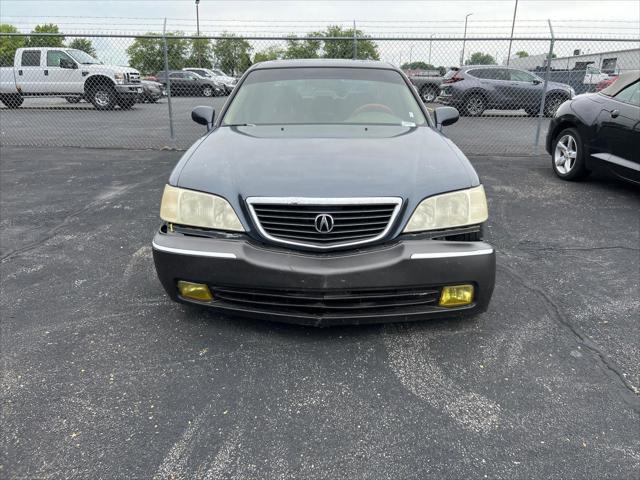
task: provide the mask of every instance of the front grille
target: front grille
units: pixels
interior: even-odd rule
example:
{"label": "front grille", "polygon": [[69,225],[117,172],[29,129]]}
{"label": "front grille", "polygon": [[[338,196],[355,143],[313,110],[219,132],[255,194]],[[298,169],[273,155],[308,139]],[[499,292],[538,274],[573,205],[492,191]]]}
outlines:
{"label": "front grille", "polygon": [[142,83],[141,82],[139,73],[127,73],[126,76],[127,83],[134,84]]}
{"label": "front grille", "polygon": [[215,303],[225,306],[282,314],[331,315],[365,315],[391,313],[399,309],[406,310],[414,310],[426,307],[436,307],[441,289],[403,289],[339,291],[332,293],[313,291],[284,291],[219,287],[211,287]]}
{"label": "front grille", "polygon": [[274,242],[320,249],[331,249],[373,242],[385,236],[390,229],[401,205],[401,199],[393,197],[381,198],[351,199],[300,199],[250,198],[248,202],[255,223],[263,237]]}

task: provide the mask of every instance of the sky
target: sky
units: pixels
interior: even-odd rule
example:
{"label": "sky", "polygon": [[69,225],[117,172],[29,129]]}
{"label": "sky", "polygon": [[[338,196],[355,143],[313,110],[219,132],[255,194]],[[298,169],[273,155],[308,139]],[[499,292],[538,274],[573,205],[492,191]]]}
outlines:
{"label": "sky", "polygon": [[[332,23],[350,27],[355,19],[358,28],[371,35],[380,36],[440,38],[463,35],[465,16],[470,13],[467,36],[507,36],[510,32],[515,0],[433,0],[411,1],[396,0],[338,1],[285,1],[201,0],[199,7],[201,35],[214,35],[229,31],[254,36],[298,34],[320,30]],[[58,24],[64,32],[142,33],[162,30],[163,19],[167,17],[167,29],[193,34],[196,30],[195,0],[38,0],[0,0],[0,23],[11,23],[27,33],[38,23],[51,22]],[[557,36],[627,38],[640,36],[640,2],[636,0],[518,0],[515,36],[549,36],[547,18],[552,21]],[[381,42],[382,58],[395,63],[429,56],[429,41],[415,42]],[[431,56],[435,63],[452,63],[462,45],[436,41],[431,43]],[[567,42],[557,44],[563,55],[577,48],[586,51],[623,48],[629,44],[578,44]],[[495,57],[506,57],[507,42],[469,44],[469,49],[490,51]],[[533,54],[546,51],[548,42],[522,42],[513,50],[524,49]],[[117,42],[104,39],[98,47],[105,52]],[[267,42],[254,43],[255,50],[268,46]]]}

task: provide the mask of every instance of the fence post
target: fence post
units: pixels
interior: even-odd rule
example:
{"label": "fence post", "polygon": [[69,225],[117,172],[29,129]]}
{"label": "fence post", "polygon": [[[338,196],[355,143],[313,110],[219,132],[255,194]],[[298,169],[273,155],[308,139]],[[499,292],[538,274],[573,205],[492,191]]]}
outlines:
{"label": "fence post", "polygon": [[169,72],[168,53],[167,41],[166,36],[166,19],[165,17],[163,28],[163,38],[164,68],[165,68],[167,83],[167,90],[168,112],[169,121],[170,139],[170,146],[173,150],[176,146],[176,143],[174,129],[172,112],[171,89],[171,84]]}
{"label": "fence post", "polygon": [[357,58],[357,40],[356,27],[356,23],[354,19],[353,24],[353,59],[356,60]]}
{"label": "fence post", "polygon": [[552,25],[550,19],[548,21],[551,37],[549,51],[547,58],[547,62],[544,79],[543,90],[538,115],[538,119],[534,142],[534,153],[537,154],[538,152],[541,129],[544,116],[544,111],[547,87],[548,87],[548,81],[552,58],[555,40],[555,38]]}

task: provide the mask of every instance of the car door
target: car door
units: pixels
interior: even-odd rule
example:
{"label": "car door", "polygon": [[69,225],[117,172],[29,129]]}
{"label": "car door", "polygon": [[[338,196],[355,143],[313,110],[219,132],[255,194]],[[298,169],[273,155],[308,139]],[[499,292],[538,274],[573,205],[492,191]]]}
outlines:
{"label": "car door", "polygon": [[636,81],[619,92],[613,97],[605,97],[602,109],[598,117],[599,131],[609,149],[609,155],[606,159],[614,172],[626,178],[640,180],[640,82]]}
{"label": "car door", "polygon": [[543,89],[543,83],[539,78],[532,74],[523,70],[509,69],[510,82],[507,88],[510,103],[515,107],[525,108],[529,108],[540,105],[541,97]]}
{"label": "car door", "polygon": [[200,83],[196,75],[191,72],[184,72],[184,76],[185,90],[191,95],[198,95],[200,92]]}
{"label": "car door", "polygon": [[185,83],[185,74],[182,72],[171,72],[169,76],[171,84],[171,90],[172,94],[177,95],[186,95],[187,91]]}
{"label": "car door", "polygon": [[81,93],[83,81],[82,73],[77,64],[69,55],[60,50],[48,50],[46,53],[46,66],[44,70],[44,74],[47,79],[51,93]]}
{"label": "car door", "polygon": [[509,108],[510,104],[510,95],[509,86],[511,82],[508,69],[502,68],[488,68],[483,71],[484,77],[481,82],[488,94],[489,102],[492,108],[500,109],[503,108]]}
{"label": "car door", "polygon": [[15,79],[18,90],[23,94],[31,94],[46,93],[48,86],[45,82],[44,71],[42,64],[42,49],[24,49],[20,56],[20,65],[15,66],[16,72]]}

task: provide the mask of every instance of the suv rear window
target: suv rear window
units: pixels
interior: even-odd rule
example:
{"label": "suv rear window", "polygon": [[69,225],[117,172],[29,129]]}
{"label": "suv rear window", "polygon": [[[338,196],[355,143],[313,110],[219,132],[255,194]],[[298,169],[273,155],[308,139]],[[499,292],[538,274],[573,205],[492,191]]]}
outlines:
{"label": "suv rear window", "polygon": [[41,52],[36,50],[27,50],[22,52],[21,66],[26,67],[40,66],[40,62]]}

